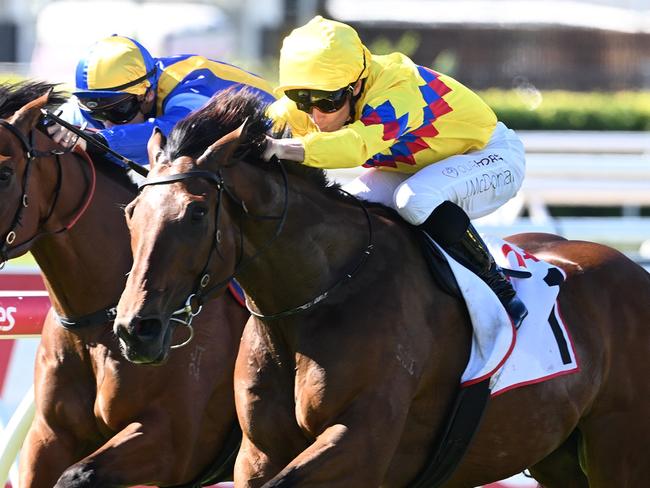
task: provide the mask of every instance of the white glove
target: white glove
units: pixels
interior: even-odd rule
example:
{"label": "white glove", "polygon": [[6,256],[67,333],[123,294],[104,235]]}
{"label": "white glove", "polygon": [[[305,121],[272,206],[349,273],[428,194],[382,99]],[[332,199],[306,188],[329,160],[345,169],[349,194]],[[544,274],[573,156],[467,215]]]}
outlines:
{"label": "white glove", "polygon": [[47,128],[48,133],[54,141],[62,146],[67,150],[72,148],[78,146],[85,151],[87,145],[86,141],[62,126],[55,123]]}
{"label": "white glove", "polygon": [[304,147],[300,139],[291,138],[275,139],[266,135],[266,147],[261,157],[266,161],[269,161],[275,154],[276,158],[299,162],[303,162],[305,155]]}

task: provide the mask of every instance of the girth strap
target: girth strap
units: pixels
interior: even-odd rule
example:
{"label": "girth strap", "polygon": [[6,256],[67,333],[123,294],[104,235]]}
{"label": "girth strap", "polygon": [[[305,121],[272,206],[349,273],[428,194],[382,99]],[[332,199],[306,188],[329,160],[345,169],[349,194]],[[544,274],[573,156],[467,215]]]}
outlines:
{"label": "girth strap", "polygon": [[436,442],[434,455],[409,488],[436,488],[442,486],[452,475],[462,460],[469,445],[480,425],[490,394],[489,384],[490,378],[483,381],[460,389],[449,416],[447,425],[442,435]]}
{"label": "girth strap", "polygon": [[[446,418],[447,423],[441,434],[432,447],[433,454],[426,465],[408,488],[436,488],[443,485],[453,474],[463,458],[474,436],[480,425],[485,408],[490,397],[490,377],[480,382],[459,389],[453,405]],[[443,291],[462,300],[462,295],[455,278],[446,260],[424,232],[416,231],[421,242],[425,259],[434,278]]]}

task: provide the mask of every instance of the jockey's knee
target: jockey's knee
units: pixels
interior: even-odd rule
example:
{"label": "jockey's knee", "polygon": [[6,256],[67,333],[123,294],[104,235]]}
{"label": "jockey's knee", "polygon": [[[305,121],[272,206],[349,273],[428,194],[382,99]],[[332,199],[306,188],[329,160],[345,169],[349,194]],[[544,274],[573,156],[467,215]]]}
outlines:
{"label": "jockey's knee", "polygon": [[393,195],[393,206],[404,220],[414,225],[420,225],[430,216],[434,209],[447,200],[446,196],[440,191],[436,189],[419,189],[416,191],[408,181],[406,181],[398,186]]}

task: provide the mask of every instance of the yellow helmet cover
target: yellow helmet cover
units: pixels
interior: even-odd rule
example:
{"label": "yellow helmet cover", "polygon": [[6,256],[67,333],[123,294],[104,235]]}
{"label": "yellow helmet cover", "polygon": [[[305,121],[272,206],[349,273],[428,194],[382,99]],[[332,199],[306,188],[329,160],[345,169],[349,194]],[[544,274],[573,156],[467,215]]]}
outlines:
{"label": "yellow helmet cover", "polygon": [[356,31],[346,24],[317,16],[302,27],[295,29],[284,40],[280,55],[279,70],[279,86],[275,91],[276,95],[281,96],[285,90],[301,88],[333,91],[344,87],[367,75],[371,58],[371,54],[361,41]]}
{"label": "yellow helmet cover", "polygon": [[79,60],[76,71],[76,95],[85,96],[109,96],[118,93],[128,93],[142,96],[152,84],[151,78],[155,76],[155,63],[153,58],[143,46],[133,39],[127,37],[114,35],[101,40],[94,44],[86,56]]}

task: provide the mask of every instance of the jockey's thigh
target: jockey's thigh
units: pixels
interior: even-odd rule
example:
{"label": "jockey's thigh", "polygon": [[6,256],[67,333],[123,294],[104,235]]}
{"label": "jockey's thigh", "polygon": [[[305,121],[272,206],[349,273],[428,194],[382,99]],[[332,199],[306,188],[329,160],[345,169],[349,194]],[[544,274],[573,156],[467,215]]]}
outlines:
{"label": "jockey's thigh", "polygon": [[353,195],[368,201],[382,204],[395,209],[394,200],[394,194],[399,185],[412,175],[373,168],[365,171],[358,177],[345,185],[342,186],[342,189]]}
{"label": "jockey's thigh", "polygon": [[471,220],[489,214],[514,197],[521,186],[525,171],[525,157],[523,144],[516,133],[499,121],[490,140],[484,149],[469,153],[450,157],[425,167],[409,177],[396,187],[393,197],[395,202],[390,206],[396,209],[405,220],[415,225],[423,223],[436,207],[446,200],[453,202],[465,210]]}

